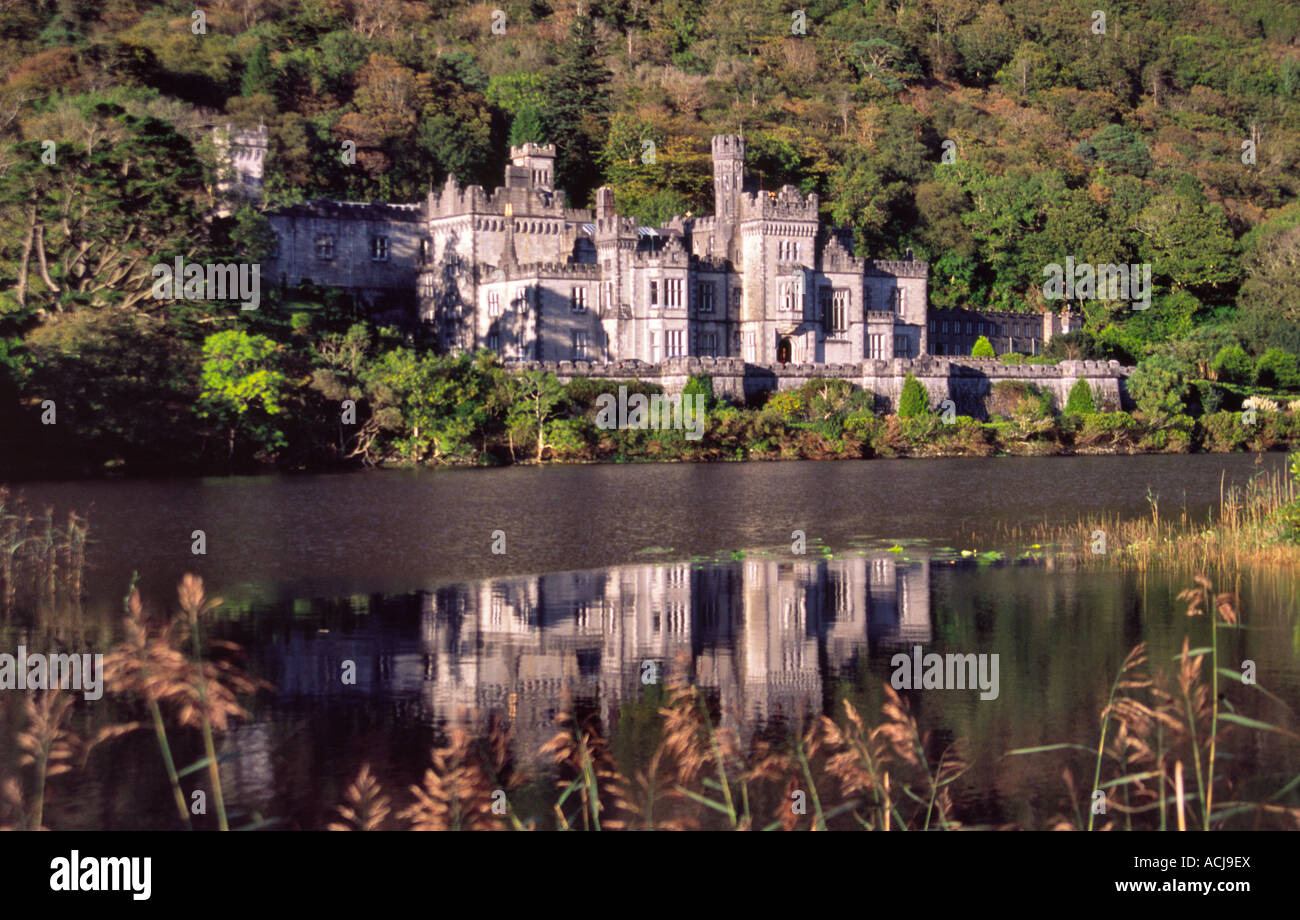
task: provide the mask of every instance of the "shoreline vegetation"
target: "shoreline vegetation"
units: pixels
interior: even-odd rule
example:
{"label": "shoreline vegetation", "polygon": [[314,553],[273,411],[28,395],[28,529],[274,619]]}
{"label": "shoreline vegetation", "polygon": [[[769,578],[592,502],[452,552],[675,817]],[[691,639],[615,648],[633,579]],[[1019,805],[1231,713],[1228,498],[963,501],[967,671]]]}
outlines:
{"label": "shoreline vegetation", "polygon": [[1261,472],[1240,486],[1225,487],[1221,480],[1219,501],[1208,520],[1191,519],[1183,510],[1175,516],[1161,511],[1157,495],[1148,495],[1150,514],[1126,520],[1117,515],[1100,515],[1063,526],[1034,528],[1030,538],[1056,547],[1069,561],[1082,566],[1118,566],[1143,572],[1156,568],[1183,572],[1250,572],[1258,568],[1282,567],[1300,571],[1300,452],[1290,455],[1289,475],[1284,471]]}
{"label": "shoreline vegetation", "polygon": [[[78,406],[64,404],[56,425],[37,425],[17,440],[41,446],[39,450],[0,458],[8,479],[154,474],[199,475],[268,471],[305,472],[393,467],[659,462],[1144,454],[1289,450],[1300,447],[1300,398],[1278,384],[1252,387],[1167,374],[1167,367],[1138,365],[1128,385],[1136,404],[1131,412],[1101,404],[1085,379],[1076,382],[1063,406],[1051,392],[1029,381],[996,381],[984,401],[987,421],[936,407],[920,382],[908,374],[893,412],[883,399],[847,380],[817,378],[793,389],[756,394],[744,403],[715,396],[711,377],[690,377],[681,395],[667,396],[659,384],[638,380],[576,378],[567,383],[544,371],[511,372],[489,351],[443,358],[398,345],[387,350],[358,324],[345,335],[322,338],[294,365],[272,374],[257,366],[276,347],[236,332],[211,352],[204,374],[203,424],[190,446],[163,456],[153,453],[187,440],[183,425],[159,438],[112,446],[135,422],[110,418],[118,410],[101,406],[92,432],[82,432]],[[673,428],[648,418],[641,426],[610,427],[600,408],[619,393],[680,407],[683,396],[699,411]]]}

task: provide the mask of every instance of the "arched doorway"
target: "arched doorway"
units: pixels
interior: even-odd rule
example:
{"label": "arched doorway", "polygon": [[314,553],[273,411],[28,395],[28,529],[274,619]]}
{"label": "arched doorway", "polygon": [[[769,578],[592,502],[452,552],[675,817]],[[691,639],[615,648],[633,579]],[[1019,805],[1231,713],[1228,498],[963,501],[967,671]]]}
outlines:
{"label": "arched doorway", "polygon": [[777,362],[785,365],[791,361],[792,349],[792,343],[789,337],[783,337],[778,340],[777,349]]}

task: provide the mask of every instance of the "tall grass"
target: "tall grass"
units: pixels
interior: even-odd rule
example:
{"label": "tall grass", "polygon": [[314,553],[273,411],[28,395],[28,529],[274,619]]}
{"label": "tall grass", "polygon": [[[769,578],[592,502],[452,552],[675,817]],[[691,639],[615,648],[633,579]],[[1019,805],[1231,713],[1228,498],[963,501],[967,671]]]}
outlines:
{"label": "tall grass", "polygon": [[[1161,567],[1182,572],[1237,572],[1249,567],[1300,566],[1300,453],[1292,457],[1290,476],[1282,471],[1257,474],[1244,485],[1225,488],[1221,479],[1219,499],[1206,520],[1194,519],[1184,509],[1175,515],[1161,509],[1158,496],[1148,495],[1149,515],[1130,519],[1114,514],[1091,516],[1066,526],[1040,525],[1006,534],[1014,539],[1057,547],[1061,556],[1079,565],[1094,566],[1116,565],[1142,571]],[[1096,552],[1098,531],[1106,538],[1104,552]]]}
{"label": "tall grass", "polygon": [[62,598],[78,604],[82,598],[87,539],[89,530],[87,518],[73,511],[63,521],[57,521],[52,508],[47,507],[41,512],[33,512],[21,497],[14,496],[6,486],[0,485],[0,612],[10,614],[19,602],[50,609]]}

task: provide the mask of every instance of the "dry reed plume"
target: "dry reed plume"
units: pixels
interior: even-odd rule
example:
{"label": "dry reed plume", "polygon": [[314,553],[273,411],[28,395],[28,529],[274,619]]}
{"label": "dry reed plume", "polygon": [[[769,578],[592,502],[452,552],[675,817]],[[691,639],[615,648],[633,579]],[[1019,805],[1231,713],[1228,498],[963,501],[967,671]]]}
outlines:
{"label": "dry reed plume", "polygon": [[[1103,795],[1106,809],[1100,816],[1090,807],[1086,822],[1078,810],[1078,798],[1068,766],[1065,775],[1075,813],[1058,815],[1053,821],[1059,827],[1098,829],[1169,829],[1172,819],[1181,830],[1198,817],[1202,830],[1220,828],[1237,815],[1254,814],[1257,825],[1269,820],[1276,826],[1300,829],[1300,809],[1265,801],[1217,801],[1219,786],[1239,790],[1245,778],[1225,771],[1219,751],[1241,728],[1300,741],[1291,730],[1240,715],[1241,703],[1230,705],[1218,689],[1221,676],[1280,702],[1264,688],[1243,679],[1242,674],[1220,666],[1220,629],[1236,629],[1241,622],[1240,600],[1233,593],[1215,593],[1209,579],[1197,575],[1194,586],[1180,593],[1188,617],[1211,616],[1211,646],[1193,650],[1185,635],[1174,675],[1160,668],[1151,674],[1146,643],[1136,645],[1122,664],[1100,715],[1100,734],[1095,749],[1071,743],[1048,745],[1009,752],[1015,755],[1074,750],[1094,754],[1093,784],[1084,800]],[[1239,768],[1242,746],[1230,764]],[[1270,798],[1282,798],[1285,789]]]}
{"label": "dry reed plume", "polygon": [[182,616],[153,622],[145,612],[138,590],[132,587],[127,602],[127,615],[123,622],[126,639],[104,658],[106,684],[111,693],[142,701],[148,708],[180,818],[188,826],[193,825],[179,780],[189,769],[178,770],[174,762],[163,713],[165,707],[178,727],[200,730],[206,754],[194,767],[207,769],[220,830],[229,829],[214,736],[228,730],[231,720],[246,718],[247,713],[238,699],[272,687],[268,682],[250,676],[234,660],[242,650],[236,644],[210,640],[209,647],[222,650],[223,658],[207,658],[202,640],[201,621],[222,602],[219,598],[207,598],[201,578],[187,573],[177,588]]}

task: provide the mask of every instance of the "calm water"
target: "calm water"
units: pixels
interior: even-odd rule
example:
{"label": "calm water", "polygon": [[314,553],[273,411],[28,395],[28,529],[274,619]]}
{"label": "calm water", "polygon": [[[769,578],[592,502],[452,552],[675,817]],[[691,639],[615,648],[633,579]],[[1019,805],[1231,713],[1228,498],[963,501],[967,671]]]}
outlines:
{"label": "calm water", "polygon": [[[277,685],[225,741],[227,799],[236,811],[277,817],[285,827],[320,827],[362,761],[369,761],[393,792],[417,781],[450,716],[496,712],[510,721],[519,760],[533,765],[566,693],[611,725],[621,762],[638,762],[649,746],[640,731],[658,698],[641,678],[681,666],[745,742],[854,701],[873,723],[898,650],[999,654],[998,699],[959,690],[912,695],[922,727],[970,741],[976,766],[955,792],[959,804],[974,820],[1040,825],[1059,808],[1062,763],[1000,756],[1015,747],[1070,740],[1090,744],[1115,671],[1134,643],[1148,641],[1154,661],[1169,661],[1187,634],[1203,645],[1204,620],[1188,621],[1174,597],[1184,583],[1013,561],[1021,546],[1002,544],[1011,562],[975,566],[959,549],[998,542],[1005,526],[1067,521],[1101,510],[1146,513],[1148,492],[1159,494],[1161,509],[1203,514],[1227,485],[1282,466],[1284,457],[1235,455],[695,465],[646,465],[23,485],[29,503],[90,511],[93,543],[86,610],[80,617],[35,618],[21,610],[0,626],[0,651],[58,641],[84,651],[105,649],[115,639],[122,595],[134,570],[149,604],[168,606],[181,573],[194,571],[227,600],[215,630],[248,648],[250,669]],[[55,827],[169,827],[173,807],[152,738],[139,733],[92,757],[87,771],[54,780],[48,821]],[[1260,683],[1300,708],[1300,647],[1294,574],[1239,586],[1252,630],[1240,632],[1233,653],[1258,661]],[[12,773],[21,694],[0,694],[0,768]],[[790,554],[793,530],[807,532],[809,555]],[[344,660],[357,664],[354,687],[338,679]],[[207,555],[190,552],[195,529],[206,533]],[[105,702],[92,707],[91,722],[113,718]],[[493,553],[494,530],[504,533],[505,553]],[[182,763],[200,756],[195,746],[177,754]]]}

